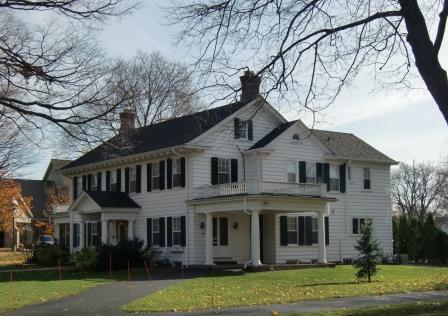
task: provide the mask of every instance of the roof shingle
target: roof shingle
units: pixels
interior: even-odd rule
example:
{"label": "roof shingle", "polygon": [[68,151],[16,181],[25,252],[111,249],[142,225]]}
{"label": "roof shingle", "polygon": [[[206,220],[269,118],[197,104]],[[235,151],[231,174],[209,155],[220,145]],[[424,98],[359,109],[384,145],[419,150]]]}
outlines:
{"label": "roof shingle", "polygon": [[124,192],[117,192],[95,191],[85,191],[87,195],[89,195],[100,207],[111,208],[139,208],[141,207]]}

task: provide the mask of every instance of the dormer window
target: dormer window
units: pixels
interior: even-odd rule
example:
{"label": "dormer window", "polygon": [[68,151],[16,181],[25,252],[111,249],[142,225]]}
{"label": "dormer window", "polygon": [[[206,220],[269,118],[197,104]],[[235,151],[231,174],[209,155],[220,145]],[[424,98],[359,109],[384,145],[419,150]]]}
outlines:
{"label": "dormer window", "polygon": [[237,139],[253,140],[253,127],[252,120],[245,120],[245,121],[238,119],[240,118],[235,118],[234,121],[234,138]]}
{"label": "dormer window", "polygon": [[296,133],[292,135],[291,140],[293,142],[298,142],[300,139],[299,135]]}

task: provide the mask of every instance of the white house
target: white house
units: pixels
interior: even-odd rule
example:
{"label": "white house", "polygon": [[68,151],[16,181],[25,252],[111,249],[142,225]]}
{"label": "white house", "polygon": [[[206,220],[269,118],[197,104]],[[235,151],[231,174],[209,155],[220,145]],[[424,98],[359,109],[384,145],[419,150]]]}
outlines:
{"label": "white house", "polygon": [[[279,264],[283,263],[340,261],[353,258],[356,254],[353,245],[364,221],[373,221],[375,234],[387,255],[392,255],[392,215],[390,177],[390,165],[397,163],[352,134],[309,129],[300,121],[289,122],[258,94],[259,79],[248,71],[241,77],[242,95],[239,102],[140,128],[134,128],[134,114],[128,110],[121,114],[121,135],[89,152],[62,168],[61,172],[72,179],[73,201],[66,212],[61,212],[54,218],[58,234],[69,239],[72,252],[84,247],[104,243],[114,243],[123,238],[139,237],[152,247],[158,258],[193,265],[211,265],[215,263]],[[120,147],[117,139],[126,140]]]}

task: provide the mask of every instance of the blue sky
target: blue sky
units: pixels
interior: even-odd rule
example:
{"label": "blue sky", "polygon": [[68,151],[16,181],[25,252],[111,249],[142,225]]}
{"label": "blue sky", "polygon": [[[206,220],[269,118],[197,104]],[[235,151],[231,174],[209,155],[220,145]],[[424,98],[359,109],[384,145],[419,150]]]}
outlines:
{"label": "blue sky", "polygon": [[[442,155],[448,154],[448,130],[447,125],[432,98],[422,89],[415,90],[378,92],[374,94],[370,93],[371,83],[361,80],[349,89],[345,90],[335,103],[324,112],[318,128],[353,133],[386,154],[395,160],[410,162],[414,159],[418,161],[439,161]],[[110,56],[123,57],[131,57],[139,50],[149,52],[159,50],[167,56],[183,61],[186,53],[182,48],[174,46],[175,27],[161,24],[162,11],[155,1],[145,1],[143,7],[134,14],[117,20],[110,21],[99,34],[98,38]],[[35,164],[30,168],[23,170],[24,176],[35,179],[41,179],[50,158],[58,158],[57,152],[53,152],[49,149],[39,151]],[[298,117],[294,113],[288,112],[278,104],[272,104],[289,119],[302,119],[305,123],[309,123],[309,119],[305,116]],[[448,40],[445,39],[441,54],[443,66],[448,67]],[[418,78],[414,82],[415,87],[423,87],[422,82]]]}

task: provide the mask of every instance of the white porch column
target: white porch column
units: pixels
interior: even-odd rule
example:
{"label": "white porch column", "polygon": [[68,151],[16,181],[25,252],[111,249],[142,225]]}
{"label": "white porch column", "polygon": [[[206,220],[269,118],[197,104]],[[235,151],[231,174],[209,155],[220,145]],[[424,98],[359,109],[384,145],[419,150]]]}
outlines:
{"label": "white porch column", "polygon": [[327,263],[326,256],[325,234],[325,214],[322,210],[322,212],[318,212],[318,255],[319,263]]}
{"label": "white porch column", "polygon": [[109,236],[108,229],[108,221],[106,220],[102,220],[101,223],[101,243],[106,244],[108,243],[108,234]]}
{"label": "white porch column", "polygon": [[252,259],[251,265],[254,266],[258,266],[262,264],[260,258],[260,240],[259,219],[259,211],[257,210],[252,210],[251,213],[251,261]]}
{"label": "white porch column", "polygon": [[211,212],[206,214],[206,218],[205,229],[206,229],[205,236],[205,265],[212,265],[214,264],[213,259],[213,223],[212,216]]}
{"label": "white porch column", "polygon": [[54,223],[55,233],[55,237],[58,242],[59,246],[61,244],[60,235],[60,224],[58,223]]}
{"label": "white porch column", "polygon": [[128,220],[128,239],[133,239],[134,237],[134,221],[132,220]]}
{"label": "white porch column", "polygon": [[72,219],[70,217],[69,230],[69,245],[70,253],[73,253],[74,251],[73,244],[74,240],[73,236],[74,226]]}
{"label": "white porch column", "polygon": [[81,221],[79,225],[79,229],[80,239],[79,248],[82,249],[86,247],[87,243],[87,241],[85,239],[86,234],[85,233],[85,222],[82,218]]}

